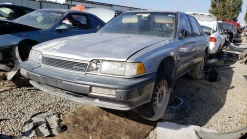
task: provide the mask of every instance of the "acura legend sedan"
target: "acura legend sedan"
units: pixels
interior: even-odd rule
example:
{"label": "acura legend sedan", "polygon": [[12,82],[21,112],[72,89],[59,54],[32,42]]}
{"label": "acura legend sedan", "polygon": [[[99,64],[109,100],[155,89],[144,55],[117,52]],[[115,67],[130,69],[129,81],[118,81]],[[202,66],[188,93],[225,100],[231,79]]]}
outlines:
{"label": "acura legend sedan", "polygon": [[121,110],[129,110],[134,109],[144,118],[154,121],[159,119],[165,111],[169,100],[171,101],[175,93],[173,92],[174,82],[177,78],[190,71],[192,77],[196,79],[202,78],[201,77],[208,54],[209,37],[205,35],[197,21],[194,17],[181,12],[153,11],[134,11],[123,13],[112,20],[97,32],[85,35],[79,35],[48,41],[34,46],[31,51],[28,60],[22,63],[21,75],[29,79],[31,84],[37,88],[51,94],[75,101],[100,107]]}

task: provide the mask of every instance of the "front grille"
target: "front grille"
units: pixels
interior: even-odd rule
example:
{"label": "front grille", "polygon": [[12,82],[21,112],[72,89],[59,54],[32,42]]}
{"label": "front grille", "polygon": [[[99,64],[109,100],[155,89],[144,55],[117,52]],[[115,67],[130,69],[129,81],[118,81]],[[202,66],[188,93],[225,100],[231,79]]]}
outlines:
{"label": "front grille", "polygon": [[89,63],[78,62],[66,60],[53,58],[49,57],[42,57],[42,64],[47,65],[53,67],[55,67],[63,69],[75,71],[86,72],[86,71],[88,64]]}

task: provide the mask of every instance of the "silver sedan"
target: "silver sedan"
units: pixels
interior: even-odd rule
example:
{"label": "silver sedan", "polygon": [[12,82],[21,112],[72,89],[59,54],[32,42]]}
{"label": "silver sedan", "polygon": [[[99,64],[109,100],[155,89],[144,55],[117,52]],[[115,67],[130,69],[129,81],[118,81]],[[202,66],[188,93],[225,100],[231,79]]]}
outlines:
{"label": "silver sedan", "polygon": [[195,18],[182,12],[152,11],[135,11],[123,13],[108,23],[96,33],[75,36],[58,39],[39,44],[32,48],[28,61],[22,63],[21,73],[24,77],[29,78],[32,85],[48,93],[79,102],[94,105],[101,107],[120,110],[128,110],[136,108],[140,115],[149,120],[157,120],[162,116],[166,109],[170,96],[175,95],[173,91],[174,83],[175,79],[190,71],[193,78],[200,79],[208,53],[209,38],[203,32],[200,26]]}

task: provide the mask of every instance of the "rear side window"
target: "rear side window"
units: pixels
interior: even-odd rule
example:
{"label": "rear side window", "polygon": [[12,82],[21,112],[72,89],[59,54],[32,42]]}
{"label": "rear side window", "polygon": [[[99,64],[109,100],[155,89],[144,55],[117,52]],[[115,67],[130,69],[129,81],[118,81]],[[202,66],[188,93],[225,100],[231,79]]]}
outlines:
{"label": "rear side window", "polygon": [[191,36],[192,33],[191,30],[190,22],[187,16],[183,14],[181,14],[180,19],[180,30],[183,29],[184,29],[188,32],[188,36]]}
{"label": "rear side window", "polygon": [[190,16],[189,16],[193,30],[193,34],[194,36],[198,36],[201,35],[201,32],[197,22],[195,18]]}
{"label": "rear side window", "polygon": [[99,20],[92,16],[88,16],[90,17],[90,23],[91,29],[95,29],[98,27],[96,26],[101,26],[102,28],[103,25]]}
{"label": "rear side window", "polygon": [[11,20],[15,19],[15,16],[14,9],[7,7],[0,7],[0,19],[6,19]]}

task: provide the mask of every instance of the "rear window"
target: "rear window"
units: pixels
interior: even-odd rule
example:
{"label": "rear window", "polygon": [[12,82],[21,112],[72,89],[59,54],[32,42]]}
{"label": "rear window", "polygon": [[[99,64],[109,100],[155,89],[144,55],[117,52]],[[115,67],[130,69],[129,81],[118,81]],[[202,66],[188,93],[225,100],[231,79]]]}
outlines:
{"label": "rear window", "polygon": [[232,29],[232,26],[234,25],[230,24],[220,23],[222,25],[223,29]]}

